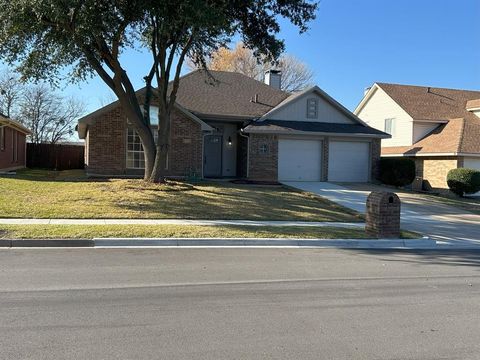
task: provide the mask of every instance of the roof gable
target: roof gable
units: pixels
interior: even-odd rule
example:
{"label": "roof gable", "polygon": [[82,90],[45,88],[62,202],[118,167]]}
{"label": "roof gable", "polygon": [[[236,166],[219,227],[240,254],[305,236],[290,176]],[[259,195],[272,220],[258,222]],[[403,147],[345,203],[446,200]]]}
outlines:
{"label": "roof gable", "polygon": [[[272,120],[288,120],[293,121],[299,119],[316,122],[329,122],[362,124],[366,126],[366,124],[342,105],[317,86],[313,86],[313,87],[291,95],[259,119],[261,121],[269,119]],[[317,96],[321,101],[318,105],[319,111],[319,115],[317,119],[302,119],[306,117],[306,103],[301,106],[300,108],[294,109],[293,108],[302,101],[306,102],[306,99],[310,98],[314,95]],[[292,108],[291,112],[286,110]]]}

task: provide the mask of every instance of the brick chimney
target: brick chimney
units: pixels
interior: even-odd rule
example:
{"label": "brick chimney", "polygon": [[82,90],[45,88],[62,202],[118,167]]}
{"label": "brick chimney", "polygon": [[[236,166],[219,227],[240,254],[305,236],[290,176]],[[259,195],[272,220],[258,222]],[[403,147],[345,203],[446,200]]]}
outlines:
{"label": "brick chimney", "polygon": [[275,70],[271,69],[267,71],[266,70],[264,80],[265,84],[269,85],[275,88],[280,90],[281,88],[281,71],[279,70]]}

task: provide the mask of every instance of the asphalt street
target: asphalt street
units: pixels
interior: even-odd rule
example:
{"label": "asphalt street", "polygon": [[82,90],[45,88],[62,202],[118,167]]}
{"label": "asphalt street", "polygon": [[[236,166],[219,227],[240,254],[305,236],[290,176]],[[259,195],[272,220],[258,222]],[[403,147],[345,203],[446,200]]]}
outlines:
{"label": "asphalt street", "polygon": [[480,252],[457,252],[381,250],[287,249],[246,249],[0,249],[0,359],[478,359],[480,352]]}

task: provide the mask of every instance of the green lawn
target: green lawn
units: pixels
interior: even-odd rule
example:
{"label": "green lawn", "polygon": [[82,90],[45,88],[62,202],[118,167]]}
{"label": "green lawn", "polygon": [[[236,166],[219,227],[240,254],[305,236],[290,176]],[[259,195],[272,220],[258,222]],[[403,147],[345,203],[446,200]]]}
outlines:
{"label": "green lawn", "polygon": [[239,185],[226,182],[217,182],[190,184],[179,182],[170,182],[166,184],[152,184],[139,180],[112,179],[100,180],[87,179],[81,171],[70,171],[58,172],[39,170],[25,170],[14,176],[9,175],[0,177],[0,217],[7,218],[155,218],[218,219],[281,220],[316,221],[362,221],[362,216],[355,212],[342,207],[320,197],[277,186]]}
{"label": "green lawn", "polygon": [[[0,238],[15,239],[21,238],[34,239],[59,239],[63,238],[78,239],[90,239],[96,237],[210,237],[232,238],[236,237],[243,238],[247,237],[298,238],[319,238],[323,239],[350,238],[362,239],[367,237],[363,229],[348,229],[329,227],[293,227],[219,226],[193,226],[171,225],[137,225],[133,226],[123,225],[97,225],[93,226],[81,225],[1,225],[0,230]],[[418,238],[417,234],[403,232],[402,236],[408,238]]]}

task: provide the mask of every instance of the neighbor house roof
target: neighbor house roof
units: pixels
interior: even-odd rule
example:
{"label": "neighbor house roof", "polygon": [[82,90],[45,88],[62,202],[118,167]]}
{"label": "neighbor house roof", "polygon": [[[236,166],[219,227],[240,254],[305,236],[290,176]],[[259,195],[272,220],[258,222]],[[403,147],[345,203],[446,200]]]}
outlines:
{"label": "neighbor house roof", "polygon": [[469,110],[476,109],[480,109],[480,98],[476,99],[467,101],[466,105],[466,109]]}
{"label": "neighbor house roof", "polygon": [[[480,153],[480,119],[467,109],[480,105],[480,91],[428,87],[382,83],[374,83],[388,95],[406,112],[416,121],[430,121],[445,122],[411,146],[382,147],[382,155],[411,155],[441,155],[475,154]],[[358,113],[360,106],[356,111]]]}
{"label": "neighbor house roof", "polygon": [[262,121],[254,121],[242,130],[247,133],[269,133],[290,135],[297,134],[319,134],[327,135],[342,134],[384,138],[388,138],[391,136],[383,132],[359,123],[355,124],[329,123],[306,121],[295,121],[273,120],[266,120]]}
{"label": "neighbor house roof", "polygon": [[442,120],[446,120],[463,117],[469,112],[466,108],[467,101],[480,98],[480,91],[464,90],[418,86],[405,85],[382,83],[375,83],[384,91],[415,120],[431,120],[435,121]]}
{"label": "neighbor house roof", "polygon": [[31,131],[22,124],[21,123],[6,116],[0,113],[0,126],[5,125],[13,128],[20,132],[21,132],[27,135],[31,134]]}

